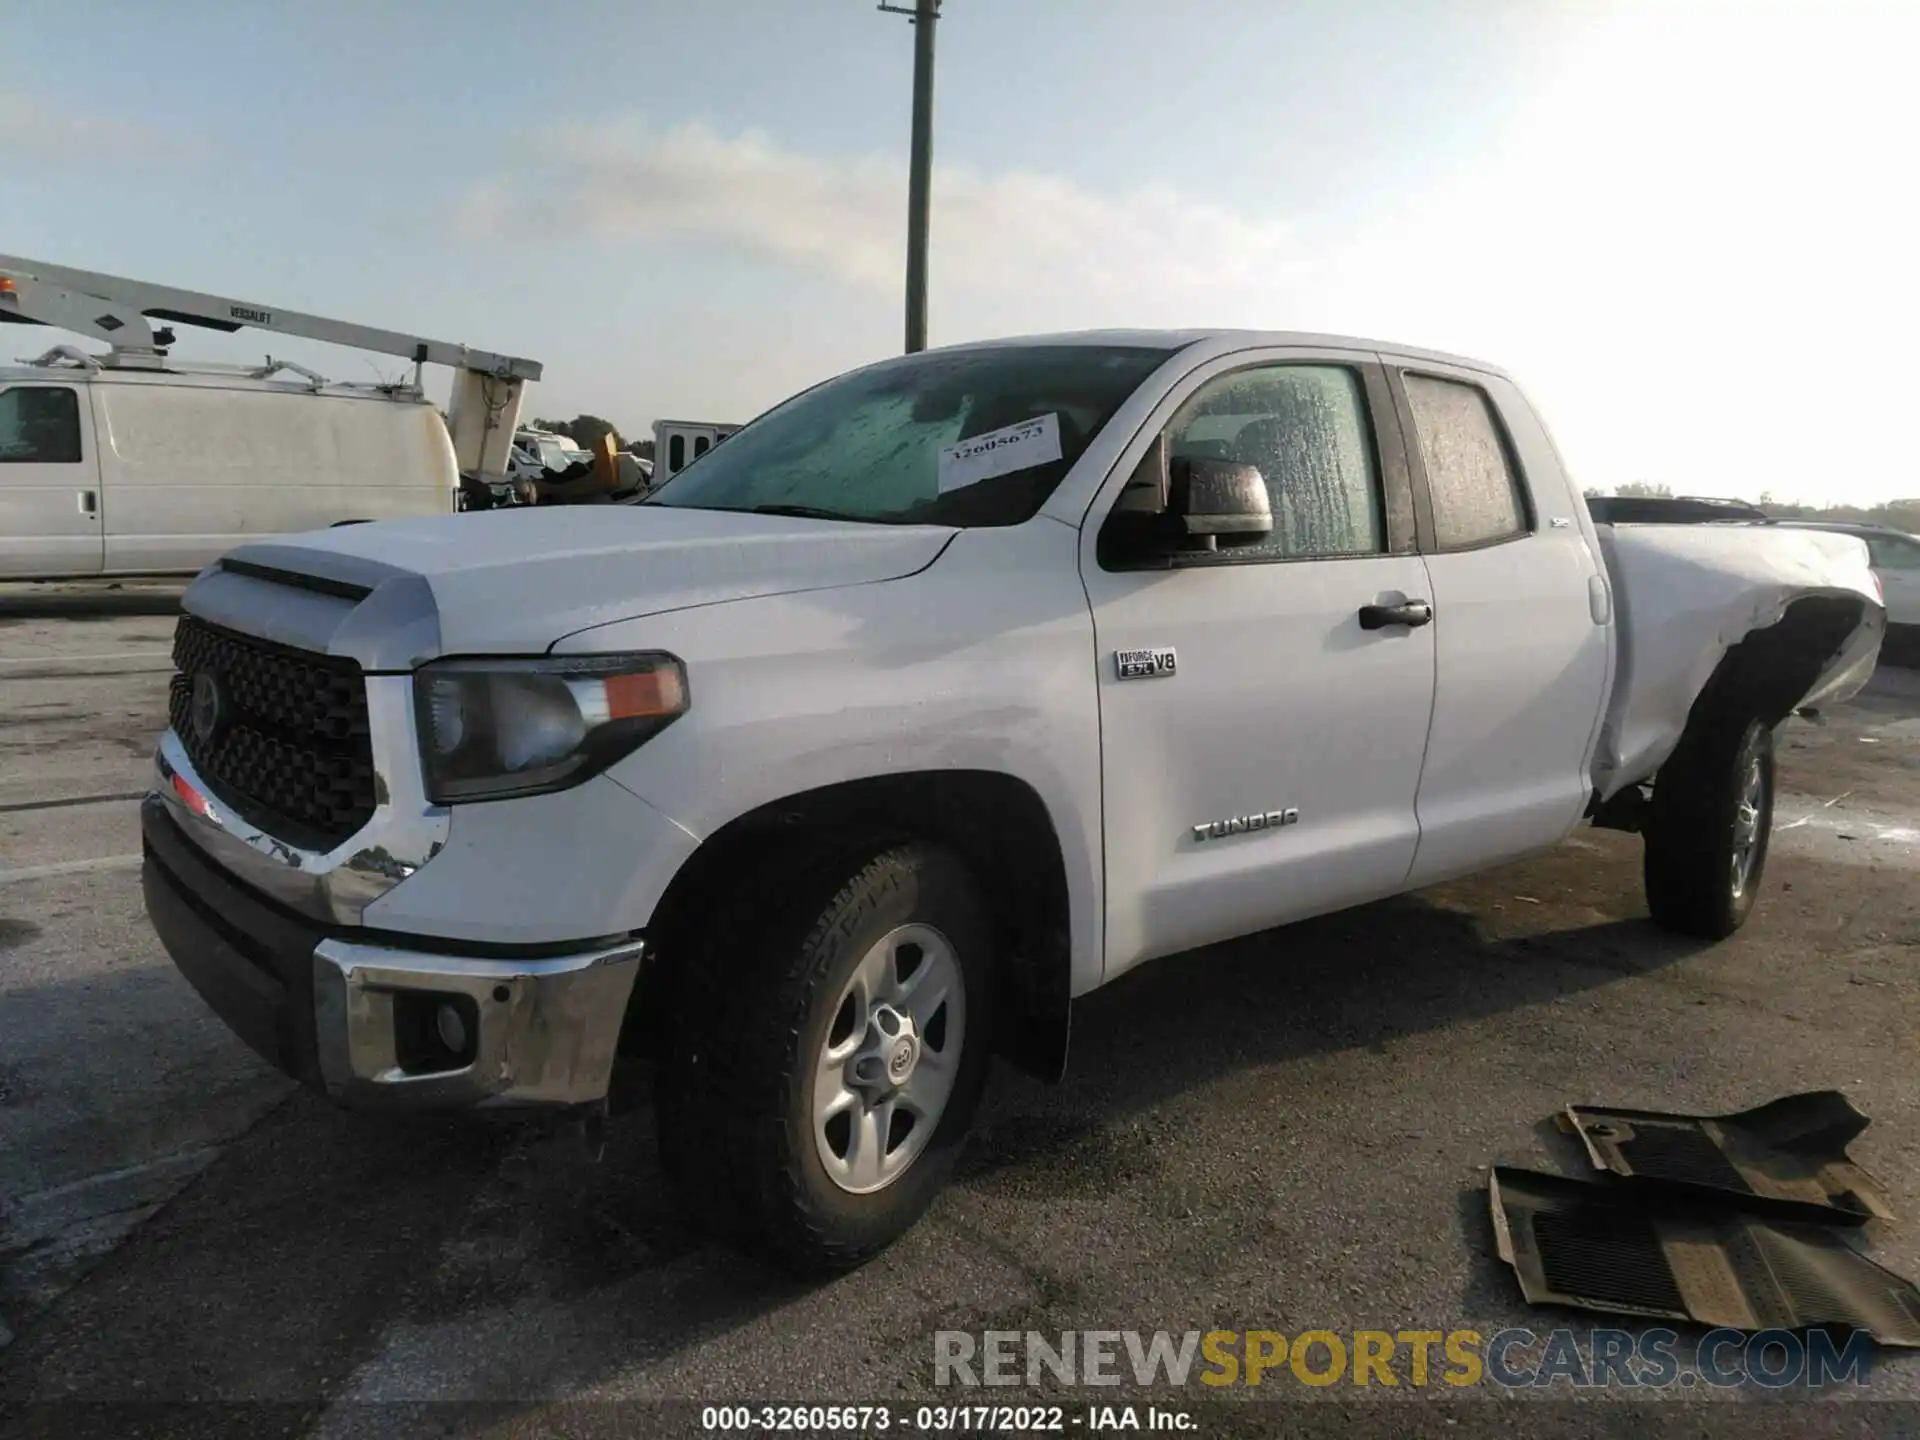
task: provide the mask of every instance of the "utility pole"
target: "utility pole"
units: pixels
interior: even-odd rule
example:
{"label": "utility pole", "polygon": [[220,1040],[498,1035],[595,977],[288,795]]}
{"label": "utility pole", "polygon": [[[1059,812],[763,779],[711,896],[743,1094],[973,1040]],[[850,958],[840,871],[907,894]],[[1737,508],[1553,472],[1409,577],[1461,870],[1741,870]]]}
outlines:
{"label": "utility pole", "polygon": [[877,7],[884,12],[908,15],[915,28],[911,147],[909,180],[905,347],[909,354],[927,348],[927,298],[935,31],[941,0],[915,0],[914,9],[882,3]]}

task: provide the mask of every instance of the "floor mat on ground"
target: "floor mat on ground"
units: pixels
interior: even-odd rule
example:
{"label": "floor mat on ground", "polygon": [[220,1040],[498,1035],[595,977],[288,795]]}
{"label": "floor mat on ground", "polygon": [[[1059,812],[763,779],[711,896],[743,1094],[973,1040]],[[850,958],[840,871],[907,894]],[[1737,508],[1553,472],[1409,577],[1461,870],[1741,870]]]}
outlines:
{"label": "floor mat on ground", "polygon": [[1570,1106],[1564,1115],[1597,1167],[1634,1180],[1671,1185],[1753,1212],[1824,1223],[1859,1224],[1870,1218],[1893,1218],[1882,1187],[1848,1158],[1846,1147],[1870,1122],[1840,1091],[1823,1091],[1788,1096],[1733,1115],[1699,1116],[1592,1106]]}
{"label": "floor mat on ground", "polygon": [[1858,1328],[1887,1345],[1920,1346],[1920,1290],[1852,1248],[1844,1231],[1688,1202],[1668,1188],[1582,1181],[1510,1167],[1494,1167],[1488,1191],[1499,1256],[1514,1268],[1527,1302],[1676,1319],[1744,1329]]}

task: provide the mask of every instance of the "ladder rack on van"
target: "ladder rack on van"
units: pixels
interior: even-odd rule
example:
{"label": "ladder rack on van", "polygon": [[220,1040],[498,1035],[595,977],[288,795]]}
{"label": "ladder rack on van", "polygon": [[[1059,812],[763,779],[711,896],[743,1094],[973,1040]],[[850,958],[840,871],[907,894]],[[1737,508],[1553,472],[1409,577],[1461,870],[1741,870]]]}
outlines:
{"label": "ladder rack on van", "polygon": [[[302,365],[268,356],[261,366],[203,361],[185,362],[169,357],[165,369],[166,374],[269,380],[284,374],[297,375],[315,394],[331,390],[337,393],[379,395],[416,400],[425,398],[416,377],[413,381],[376,383],[336,381]],[[74,368],[96,374],[108,369],[137,368],[107,363],[115,357],[94,355],[72,345],[60,344],[22,363],[31,368]]]}
{"label": "ladder rack on van", "polygon": [[[46,325],[106,342],[111,348],[106,356],[91,356],[59,346],[42,358],[44,363],[80,355],[87,363],[122,369],[174,370],[166,355],[175,338],[170,328],[155,330],[150,321],[157,320],[230,333],[249,328],[401,357],[414,362],[416,390],[422,365],[445,364],[456,372],[447,420],[459,469],[490,478],[506,475],[526,382],[541,378],[540,362],[249,302],[0,254],[0,322]],[[248,371],[258,378],[282,371],[300,374],[318,387],[326,381],[301,367],[269,360],[267,370]]]}

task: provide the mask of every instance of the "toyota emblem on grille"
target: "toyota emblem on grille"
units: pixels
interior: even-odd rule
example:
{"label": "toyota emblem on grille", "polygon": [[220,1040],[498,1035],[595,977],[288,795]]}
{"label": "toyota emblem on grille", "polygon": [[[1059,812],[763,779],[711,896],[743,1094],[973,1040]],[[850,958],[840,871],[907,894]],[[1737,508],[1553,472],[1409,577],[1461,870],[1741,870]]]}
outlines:
{"label": "toyota emblem on grille", "polygon": [[196,738],[203,744],[213,744],[225,724],[227,708],[226,698],[216,675],[211,670],[201,670],[193,679],[189,717]]}

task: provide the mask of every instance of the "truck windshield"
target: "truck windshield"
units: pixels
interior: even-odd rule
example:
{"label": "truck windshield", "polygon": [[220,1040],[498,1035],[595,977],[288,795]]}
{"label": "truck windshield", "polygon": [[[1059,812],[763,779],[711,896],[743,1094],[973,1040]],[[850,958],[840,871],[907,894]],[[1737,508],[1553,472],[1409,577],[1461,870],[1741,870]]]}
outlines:
{"label": "truck windshield", "polygon": [[840,376],[791,399],[743,428],[653,493],[646,503],[692,508],[786,513],[849,521],[985,527],[1019,524],[1032,516],[1128,396],[1173,352],[1168,348],[1079,345],[1018,345],[916,354]]}

